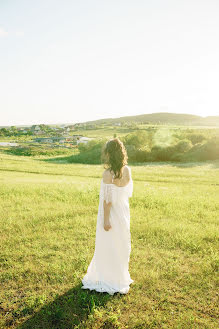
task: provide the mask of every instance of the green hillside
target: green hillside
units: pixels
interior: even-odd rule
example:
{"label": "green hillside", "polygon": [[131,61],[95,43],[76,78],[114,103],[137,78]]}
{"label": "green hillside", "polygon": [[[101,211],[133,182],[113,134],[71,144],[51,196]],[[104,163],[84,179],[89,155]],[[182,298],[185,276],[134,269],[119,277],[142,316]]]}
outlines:
{"label": "green hillside", "polygon": [[127,122],[145,123],[162,124],[169,124],[188,125],[188,126],[192,125],[203,126],[201,125],[212,126],[219,126],[219,116],[212,116],[202,117],[197,115],[185,114],[171,113],[165,112],[161,112],[159,113],[155,113],[138,115],[134,116],[127,116],[116,118],[109,118],[96,120],[92,121],[87,121],[83,123],[101,124],[105,123],[106,124],[112,124],[116,122],[118,123]]}

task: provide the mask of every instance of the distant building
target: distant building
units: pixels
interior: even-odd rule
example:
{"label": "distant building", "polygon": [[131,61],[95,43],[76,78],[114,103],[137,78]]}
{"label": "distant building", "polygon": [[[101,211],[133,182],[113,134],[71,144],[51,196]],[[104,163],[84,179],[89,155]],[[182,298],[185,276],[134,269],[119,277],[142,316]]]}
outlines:
{"label": "distant building", "polygon": [[32,127],[31,125],[31,130],[34,135],[40,135],[42,133],[41,128],[37,125],[33,125]]}
{"label": "distant building", "polygon": [[31,127],[31,131],[39,131],[42,129],[38,126],[40,125],[34,125],[32,126]]}
{"label": "distant building", "polygon": [[17,128],[18,133],[19,132],[26,133],[29,131],[25,128]]}
{"label": "distant building", "polygon": [[53,143],[53,138],[37,138],[33,141],[40,143]]}
{"label": "distant building", "polygon": [[68,126],[69,130],[75,130],[76,126],[75,128],[75,125],[70,125]]}
{"label": "distant building", "polygon": [[77,144],[81,143],[85,143],[85,144],[89,142],[89,141],[93,139],[91,138],[85,137],[81,137],[77,139]]}
{"label": "distant building", "polygon": [[0,146],[5,146],[3,147],[12,146],[19,146],[19,144],[18,143],[8,142],[0,142]]}
{"label": "distant building", "polygon": [[34,141],[40,143],[59,143],[72,142],[76,144],[81,137],[82,139],[82,136],[76,135],[72,136],[54,137],[44,137],[40,138],[40,137],[35,139]]}

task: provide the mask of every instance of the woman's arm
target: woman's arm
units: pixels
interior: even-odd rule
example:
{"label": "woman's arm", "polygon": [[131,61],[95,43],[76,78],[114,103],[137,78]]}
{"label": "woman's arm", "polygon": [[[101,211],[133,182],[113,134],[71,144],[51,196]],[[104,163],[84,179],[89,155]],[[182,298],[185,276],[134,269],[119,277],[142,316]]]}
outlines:
{"label": "woman's arm", "polygon": [[[103,204],[104,210],[104,228],[107,232],[111,227],[109,220],[110,211],[112,204],[112,202],[108,202],[108,204],[105,199]],[[108,170],[105,170],[102,177],[105,184],[111,183],[112,178]]]}
{"label": "woman's arm", "polygon": [[111,202],[107,203],[106,202],[104,199],[104,228],[107,232],[111,227],[109,219],[110,211],[112,204]]}

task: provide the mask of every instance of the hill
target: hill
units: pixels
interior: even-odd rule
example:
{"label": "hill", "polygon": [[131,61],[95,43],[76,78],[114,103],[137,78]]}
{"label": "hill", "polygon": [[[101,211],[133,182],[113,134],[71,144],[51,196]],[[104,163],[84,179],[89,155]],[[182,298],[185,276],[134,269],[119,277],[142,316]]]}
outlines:
{"label": "hill", "polygon": [[[219,116],[210,116],[204,117],[196,115],[188,114],[175,113],[163,112],[156,112],[158,113],[143,114],[132,116],[127,116],[112,118],[107,118],[95,120],[79,122],[79,121],[71,123],[67,122],[67,123],[46,124],[50,126],[72,125],[79,124],[105,124],[110,125],[116,123],[128,122],[148,124],[161,124],[174,125],[197,126],[208,126],[219,127]],[[18,128],[29,128],[33,125],[14,125]],[[8,129],[11,126],[0,126],[0,129],[4,128]]]}
{"label": "hill", "polygon": [[145,123],[160,124],[170,124],[185,125],[192,126],[190,125],[205,126],[219,126],[219,116],[212,116],[202,117],[197,115],[185,114],[172,113],[164,112],[157,112],[159,113],[144,114],[133,116],[127,116],[115,118],[109,118],[90,121],[82,122],[90,125],[90,123],[95,124],[102,124],[104,123],[109,124],[127,122]]}

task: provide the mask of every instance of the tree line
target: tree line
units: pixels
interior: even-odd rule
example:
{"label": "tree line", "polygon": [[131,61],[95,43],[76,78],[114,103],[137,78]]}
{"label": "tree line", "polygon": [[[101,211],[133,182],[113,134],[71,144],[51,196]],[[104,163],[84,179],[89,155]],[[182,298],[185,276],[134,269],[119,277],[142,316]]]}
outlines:
{"label": "tree line", "polygon": [[[139,130],[118,138],[124,143],[128,155],[129,163],[142,162],[165,161],[180,162],[214,160],[219,159],[219,135],[217,132],[209,133],[209,131],[198,133],[188,129],[187,131],[180,130],[175,132],[163,128],[155,130]],[[79,154],[70,157],[70,162],[88,163],[95,164],[101,163],[101,156],[104,145],[108,139],[106,138],[98,138],[90,141],[86,144],[78,144]]]}

